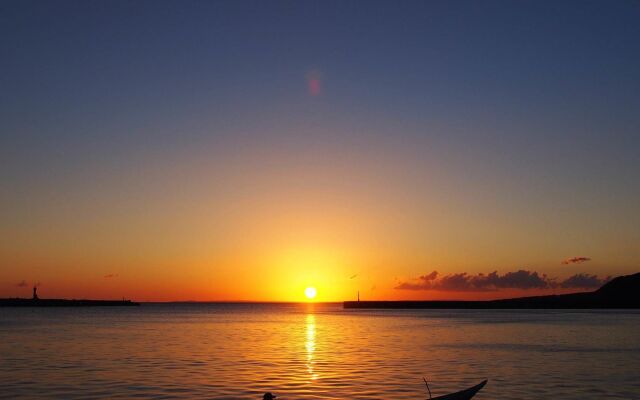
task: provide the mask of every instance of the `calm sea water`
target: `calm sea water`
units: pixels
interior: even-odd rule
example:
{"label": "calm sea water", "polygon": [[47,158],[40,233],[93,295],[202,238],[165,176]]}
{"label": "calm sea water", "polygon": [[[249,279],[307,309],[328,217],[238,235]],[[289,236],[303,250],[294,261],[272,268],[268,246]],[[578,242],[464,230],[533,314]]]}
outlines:
{"label": "calm sea water", "polygon": [[266,390],[283,399],[424,399],[428,397],[422,378],[427,376],[434,396],[468,387],[488,377],[489,383],[476,399],[640,399],[640,311],[513,311],[443,310],[379,311],[343,310],[340,304],[295,305],[205,304],[146,304],[135,308],[21,309],[0,308],[0,399],[52,398],[75,399],[112,398],[176,398],[259,399]]}

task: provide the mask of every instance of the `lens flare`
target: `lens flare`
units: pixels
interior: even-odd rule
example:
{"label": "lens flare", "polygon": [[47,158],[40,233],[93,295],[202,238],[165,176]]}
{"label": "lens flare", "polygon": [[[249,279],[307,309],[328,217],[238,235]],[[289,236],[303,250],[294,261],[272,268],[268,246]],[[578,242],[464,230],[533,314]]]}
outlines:
{"label": "lens flare", "polygon": [[314,97],[320,95],[322,91],[322,80],[321,73],[317,70],[311,70],[307,75],[307,81],[309,94]]}

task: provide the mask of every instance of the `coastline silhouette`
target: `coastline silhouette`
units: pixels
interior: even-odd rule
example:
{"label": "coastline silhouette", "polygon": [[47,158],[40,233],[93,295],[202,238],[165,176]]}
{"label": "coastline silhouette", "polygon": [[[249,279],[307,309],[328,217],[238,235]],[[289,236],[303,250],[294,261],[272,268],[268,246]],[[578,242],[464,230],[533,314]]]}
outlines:
{"label": "coastline silhouette", "polygon": [[33,286],[32,298],[8,298],[0,299],[0,307],[4,306],[9,307],[69,307],[120,306],[139,306],[139,303],[124,299],[120,300],[101,300],[79,299],[40,299],[37,293],[37,286]]}
{"label": "coastline silhouette", "polygon": [[345,301],[342,307],[352,309],[380,308],[407,309],[431,308],[436,309],[586,309],[609,308],[640,308],[640,272],[631,275],[621,276],[613,279],[595,291],[558,295],[538,296],[482,301],[389,301]]}

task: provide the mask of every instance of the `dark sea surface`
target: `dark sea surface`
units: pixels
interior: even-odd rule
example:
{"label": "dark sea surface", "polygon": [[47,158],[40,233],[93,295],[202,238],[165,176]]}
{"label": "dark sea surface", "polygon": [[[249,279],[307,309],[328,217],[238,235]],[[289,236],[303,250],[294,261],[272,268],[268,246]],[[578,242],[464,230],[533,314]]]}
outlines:
{"label": "dark sea surface", "polygon": [[52,308],[0,308],[0,399],[202,398],[217,399],[260,399],[266,390],[284,399],[428,399],[422,376],[428,378],[434,396],[472,386],[487,378],[490,383],[475,397],[479,399],[640,399],[640,311],[531,310],[343,310],[341,304],[144,304],[140,307]]}

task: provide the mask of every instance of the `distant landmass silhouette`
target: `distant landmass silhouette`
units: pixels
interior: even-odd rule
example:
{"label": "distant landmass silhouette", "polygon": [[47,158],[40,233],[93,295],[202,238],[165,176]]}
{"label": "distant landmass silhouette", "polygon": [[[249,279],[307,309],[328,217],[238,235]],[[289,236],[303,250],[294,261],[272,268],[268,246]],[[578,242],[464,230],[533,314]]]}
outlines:
{"label": "distant landmass silhouette", "polygon": [[75,307],[98,306],[138,306],[139,303],[128,300],[92,300],[82,299],[78,300],[72,299],[39,299],[17,298],[5,298],[0,300],[0,307],[4,306],[19,307]]}
{"label": "distant landmass silhouette", "polygon": [[342,307],[357,309],[377,308],[396,309],[536,309],[595,309],[640,308],[640,272],[635,274],[617,277],[605,284],[596,291],[558,295],[537,296],[483,301],[345,301]]}
{"label": "distant landmass silhouette", "polygon": [[33,293],[32,298],[10,298],[0,299],[0,306],[19,307],[76,307],[99,306],[137,306],[140,304],[129,300],[89,300],[83,299],[79,300],[73,299],[40,299],[37,292],[38,290],[38,285],[33,286]]}

